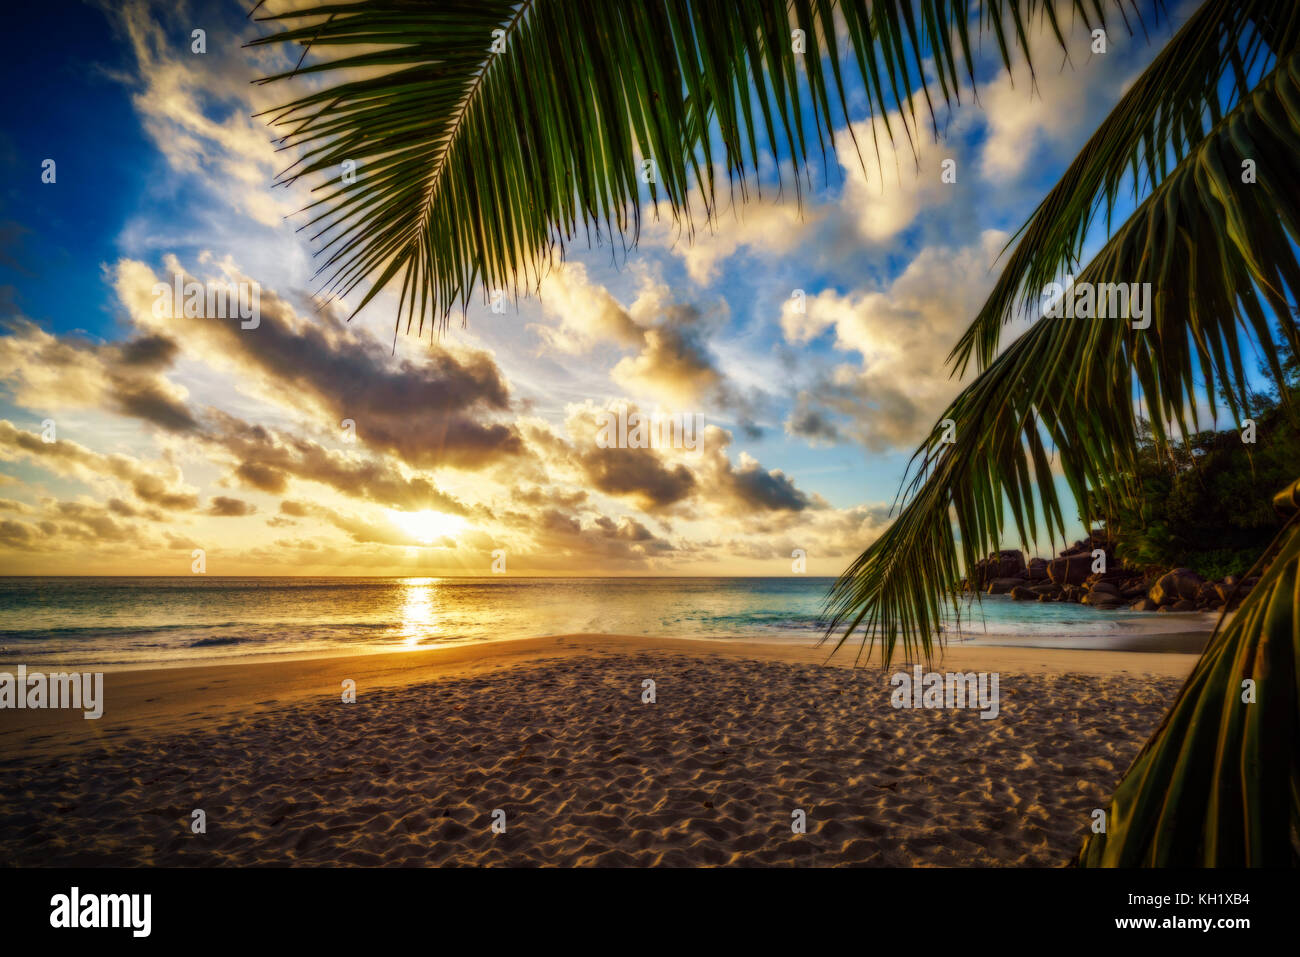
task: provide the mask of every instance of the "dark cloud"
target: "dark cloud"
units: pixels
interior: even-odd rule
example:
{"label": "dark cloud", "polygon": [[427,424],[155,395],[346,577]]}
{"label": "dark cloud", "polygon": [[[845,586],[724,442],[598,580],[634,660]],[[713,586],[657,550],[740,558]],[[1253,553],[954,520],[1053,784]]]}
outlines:
{"label": "dark cloud", "polygon": [[824,408],[815,405],[808,392],[799,392],[794,409],[783,425],[787,434],[809,440],[810,445],[827,444],[836,444],[842,441],[840,430]]}
{"label": "dark cloud", "polygon": [[328,449],[315,442],[249,423],[214,410],[211,414],[213,427],[206,440],[236,460],[235,477],[243,483],[265,491],[284,491],[283,483],[267,480],[277,475],[324,484],[350,497],[370,500],[376,504],[408,510],[432,509],[463,515],[468,511],[463,503],[442,491],[426,478],[405,476],[393,463],[386,460],[360,459],[342,452]]}
{"label": "dark cloud", "polygon": [[254,329],[243,330],[238,323],[199,318],[186,320],[205,340],[244,369],[261,372],[267,385],[287,398],[297,408],[314,407],[325,414],[328,429],[337,429],[345,418],[354,421],[357,438],[367,447],[392,453],[411,465],[476,468],[502,457],[521,455],[524,446],[514,426],[490,421],[491,414],[510,411],[510,394],[505,378],[490,355],[479,350],[454,354],[435,342],[420,360],[394,359],[380,343],[350,328],[334,308],[319,310],[314,321],[301,321],[288,302],[269,290],[260,291],[260,324]]}
{"label": "dark cloud", "polygon": [[667,465],[653,449],[603,449],[594,445],[587,452],[577,452],[577,461],[585,476],[597,490],[605,494],[630,498],[648,510],[662,508],[686,499],[696,489],[696,480],[690,469],[681,464]]}
{"label": "dark cloud", "polygon": [[256,511],[256,506],[243,500],[225,496],[216,496],[211,499],[207,514],[220,517],[240,517],[252,514]]}
{"label": "dark cloud", "polygon": [[800,511],[810,507],[812,503],[807,495],[795,487],[794,482],[778,470],[764,470],[757,462],[744,464],[741,468],[730,470],[727,474],[730,492],[739,503],[746,508],[757,510],[777,510]]}

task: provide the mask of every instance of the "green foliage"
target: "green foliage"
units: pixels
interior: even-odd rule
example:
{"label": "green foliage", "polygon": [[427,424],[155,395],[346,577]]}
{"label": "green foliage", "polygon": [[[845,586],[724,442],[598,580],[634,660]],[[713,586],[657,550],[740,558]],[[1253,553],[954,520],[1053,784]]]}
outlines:
{"label": "green foliage", "polygon": [[[799,193],[811,169],[836,149],[832,130],[847,128],[848,89],[859,89],[891,141],[898,135],[914,145],[927,124],[938,135],[938,110],[975,83],[973,41],[991,38],[1008,70],[1016,50],[1028,58],[1034,28],[1047,28],[1067,55],[1060,14],[1100,27],[1143,24],[1135,0],[983,0],[974,23],[964,0],[868,3],[827,0],[730,0],[726,4],[688,0],[371,0],[364,2],[308,3],[257,19],[283,27],[253,44],[292,44],[313,55],[296,69],[261,82],[322,75],[329,80],[267,115],[284,148],[300,153],[278,182],[319,178],[305,228],[323,243],[321,270],[330,297],[361,292],[357,310],[401,278],[397,322],[444,324],[453,306],[466,306],[474,290],[528,292],[573,239],[636,242],[644,199],[660,204],[690,236],[695,215],[716,218],[715,166],[725,170],[732,200],[762,192],[757,170],[766,149],[789,163],[795,175],[780,184]],[[337,169],[348,159],[356,164],[356,183],[340,184]],[[651,181],[641,178],[647,159],[655,163]],[[801,51],[792,42],[795,28],[803,31]],[[860,157],[874,146],[853,141]]]}
{"label": "green foliage", "polygon": [[1300,430],[1278,401],[1255,394],[1251,410],[1256,432],[1256,443],[1247,445],[1237,429],[1201,432],[1185,442],[1173,443],[1162,453],[1148,434],[1140,439],[1136,473],[1138,489],[1136,499],[1117,503],[1109,513],[1102,497],[1090,492],[1090,509],[1101,516],[1121,558],[1135,564],[1192,568],[1206,578],[1220,579],[1229,574],[1243,575],[1283,526],[1272,504],[1274,493],[1294,478],[1300,458]]}

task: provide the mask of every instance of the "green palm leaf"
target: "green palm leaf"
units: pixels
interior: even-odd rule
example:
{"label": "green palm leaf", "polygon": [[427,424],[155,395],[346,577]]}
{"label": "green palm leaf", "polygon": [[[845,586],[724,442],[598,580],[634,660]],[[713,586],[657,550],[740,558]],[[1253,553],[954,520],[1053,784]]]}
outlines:
{"label": "green palm leaf", "polygon": [[[809,161],[834,149],[831,131],[847,120],[846,78],[837,51],[847,44],[874,116],[883,117],[887,135],[915,139],[919,112],[937,133],[936,108],[959,98],[964,77],[974,83],[970,32],[963,0],[865,4],[812,0],[739,0],[725,5],[684,0],[440,0],[374,0],[370,2],[328,3],[261,18],[287,27],[253,44],[297,43],[315,54],[351,51],[262,81],[328,72],[335,81],[268,114],[269,123],[283,131],[282,148],[299,154],[278,182],[321,177],[305,228],[320,242],[326,295],[346,296],[368,283],[356,310],[401,276],[398,323],[444,322],[454,305],[465,306],[474,289],[526,292],[581,231],[591,240],[637,240],[642,200],[662,202],[690,232],[697,214],[711,220],[716,206],[714,164],[725,167],[732,196],[760,189],[758,170],[765,150],[781,151],[794,167],[793,188],[799,194]],[[981,5],[977,30],[993,35],[1005,65],[1016,48],[1029,57],[1028,35],[1035,22],[1045,22],[1065,48],[1054,4],[1040,0],[991,0]],[[1101,0],[1073,0],[1073,13],[1087,23],[1105,24]],[[340,182],[340,166],[355,163],[356,182]],[[791,30],[802,29],[805,52],[795,53]],[[654,161],[652,182],[641,181],[646,160]]]}
{"label": "green palm leaf", "polygon": [[1142,183],[1154,187],[1203,140],[1207,116],[1211,123],[1219,121],[1223,102],[1236,102],[1249,92],[1258,68],[1268,57],[1293,50],[1300,38],[1300,5],[1263,0],[1210,0],[1197,9],[1126,93],[1009,244],[1017,244],[983,307],[948,359],[957,373],[963,373],[973,356],[982,369],[996,353],[1002,326],[1023,309],[1033,310],[1040,289],[1077,261],[1090,226],[1103,213],[1108,223],[1127,182],[1135,192]]}
{"label": "green palm leaf", "polygon": [[[1137,494],[1127,478],[1136,471],[1139,395],[1158,441],[1197,429],[1199,398],[1214,415],[1220,393],[1227,396],[1235,413],[1245,402],[1248,386],[1241,353],[1254,346],[1282,380],[1268,306],[1291,341],[1300,339],[1288,305],[1300,292],[1300,268],[1293,243],[1300,239],[1300,196],[1294,188],[1300,169],[1300,57],[1291,56],[1244,99],[1159,185],[1080,275],[1079,282],[1149,282],[1154,293],[1149,328],[1135,329],[1124,319],[1042,318],[1003,352],[957,397],[941,418],[954,421],[956,442],[947,445],[940,428],[914,457],[895,523],[840,577],[830,595],[828,634],[843,629],[837,648],[858,629],[868,646],[881,641],[887,662],[900,641],[908,654],[927,653],[946,611],[961,619],[954,588],[960,573],[1000,544],[1008,510],[1023,543],[1038,538],[1037,513],[1045,516],[1047,534],[1064,534],[1063,513],[1052,471],[1054,457],[1087,524],[1089,488],[1111,504]],[[1241,183],[1241,158],[1253,156],[1268,173],[1253,184]]]}
{"label": "green palm leaf", "polygon": [[1263,558],[1271,563],[1230,622],[1218,628],[1167,716],[1134,762],[1110,802],[1106,832],[1089,835],[1075,862],[1084,866],[1295,866],[1300,859],[1300,705],[1300,674],[1300,481],[1276,496],[1277,508],[1293,517]]}

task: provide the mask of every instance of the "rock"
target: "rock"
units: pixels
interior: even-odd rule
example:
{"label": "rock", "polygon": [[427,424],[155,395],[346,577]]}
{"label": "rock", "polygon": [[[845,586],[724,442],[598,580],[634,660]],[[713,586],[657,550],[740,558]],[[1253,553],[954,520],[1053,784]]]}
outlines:
{"label": "rock", "polygon": [[1067,585],[1062,588],[1062,601],[1079,602],[1085,593],[1079,586],[1072,585]]}
{"label": "rock", "polygon": [[1027,576],[1027,568],[1023,552],[1017,549],[1000,551],[997,555],[998,563],[998,573],[996,577],[1005,578],[1017,577],[1022,578]]}
{"label": "rock", "polygon": [[991,583],[1000,578],[1011,578],[1022,579],[1026,577],[1028,572],[1023,553],[1018,550],[1006,550],[990,554],[989,557],[977,563],[970,576],[971,581],[981,590],[987,590]]}
{"label": "rock", "polygon": [[1121,592],[1122,597],[1131,601],[1138,598],[1146,599],[1148,590],[1145,584],[1139,584],[1124,588]]}
{"label": "rock", "polygon": [[1119,597],[1120,593],[1119,589],[1112,583],[1104,581],[1098,581],[1090,588],[1090,594],[1096,595],[1109,594]]}
{"label": "rock", "polygon": [[1084,540],[1080,540],[1060,552],[1060,556],[1065,557],[1069,557],[1090,552],[1089,542]]}
{"label": "rock", "polygon": [[1163,605],[1183,599],[1194,600],[1205,580],[1189,568],[1177,568],[1160,577],[1150,590],[1149,597],[1158,604]]}
{"label": "rock", "polygon": [[1053,597],[1059,597],[1062,591],[1061,587],[1051,583],[1044,583],[1042,584],[1029,586],[1029,590],[1040,596],[1045,595],[1049,595]]}
{"label": "rock", "polygon": [[1025,580],[1020,578],[1010,577],[1000,577],[992,580],[989,584],[986,592],[991,595],[1005,594],[1010,592],[1014,588],[1025,584]]}
{"label": "rock", "polygon": [[1141,597],[1130,605],[1131,609],[1137,611],[1155,611],[1160,607],[1148,597]]}
{"label": "rock", "polygon": [[1033,590],[1022,585],[1018,585],[1011,588],[1008,594],[1013,600],[1020,601],[1029,601],[1038,599],[1038,594]]}
{"label": "rock", "polygon": [[1098,592],[1094,590],[1083,596],[1080,603],[1099,608],[1114,608],[1125,604],[1124,600],[1117,594],[1113,594],[1104,592]]}
{"label": "rock", "polygon": [[1048,573],[1051,581],[1059,585],[1081,585],[1092,573],[1092,558],[1089,552],[1056,558],[1048,563]]}
{"label": "rock", "polygon": [[1182,599],[1168,606],[1169,611],[1174,612],[1194,612],[1198,610],[1197,605],[1194,601],[1187,599]]}
{"label": "rock", "polygon": [[1030,560],[1027,570],[1029,579],[1036,582],[1048,580],[1048,562],[1044,559],[1036,557]]}
{"label": "rock", "polygon": [[1197,590],[1195,598],[1198,604],[1212,604],[1220,600],[1216,590],[1216,586],[1210,582],[1204,582]]}

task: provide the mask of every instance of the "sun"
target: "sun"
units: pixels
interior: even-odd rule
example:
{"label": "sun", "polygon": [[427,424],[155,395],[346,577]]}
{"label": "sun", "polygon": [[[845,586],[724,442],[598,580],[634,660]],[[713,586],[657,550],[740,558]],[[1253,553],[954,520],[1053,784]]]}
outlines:
{"label": "sun", "polygon": [[416,541],[427,544],[446,536],[453,536],[466,526],[465,520],[461,517],[430,510],[414,512],[405,512],[393,509],[387,509],[386,514],[395,525]]}

